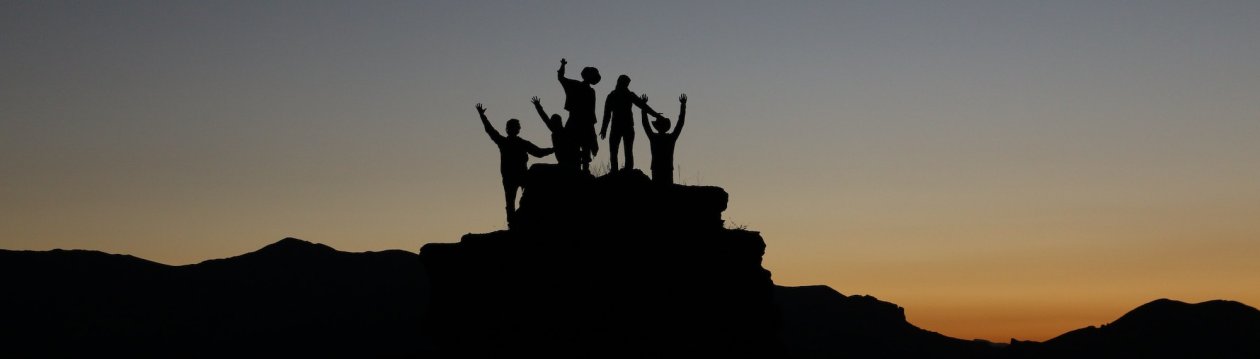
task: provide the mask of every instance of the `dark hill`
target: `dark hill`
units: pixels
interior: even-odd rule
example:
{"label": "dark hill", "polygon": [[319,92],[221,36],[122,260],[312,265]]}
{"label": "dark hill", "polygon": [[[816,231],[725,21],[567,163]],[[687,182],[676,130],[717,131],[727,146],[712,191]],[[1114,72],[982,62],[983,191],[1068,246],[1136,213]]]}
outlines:
{"label": "dark hill", "polygon": [[882,357],[895,358],[972,358],[995,357],[999,349],[986,342],[960,340],[918,328],[905,320],[904,309],[892,303],[884,302],[870,296],[846,296],[826,286],[808,286],[804,287],[777,287],[775,292],[782,311],[783,321],[782,338],[792,358]]}
{"label": "dark hill", "polygon": [[1087,327],[1069,332],[1042,343],[1016,342],[1011,347],[1013,356],[1033,358],[1068,357],[1101,358],[1124,357],[1159,358],[1260,358],[1260,311],[1238,302],[1217,300],[1193,304],[1167,299],[1159,299],[1138,307],[1111,323],[1098,327]]}
{"label": "dark hill", "polygon": [[427,346],[421,333],[422,310],[427,300],[427,281],[415,254],[402,251],[355,253],[338,252],[326,246],[287,238],[254,253],[185,266],[168,266],[131,257],[88,251],[0,251],[0,273],[4,273],[4,295],[0,297],[1,339],[0,352],[36,356],[72,356],[108,354],[133,354],[228,355],[249,352],[294,354],[393,355],[417,354]]}

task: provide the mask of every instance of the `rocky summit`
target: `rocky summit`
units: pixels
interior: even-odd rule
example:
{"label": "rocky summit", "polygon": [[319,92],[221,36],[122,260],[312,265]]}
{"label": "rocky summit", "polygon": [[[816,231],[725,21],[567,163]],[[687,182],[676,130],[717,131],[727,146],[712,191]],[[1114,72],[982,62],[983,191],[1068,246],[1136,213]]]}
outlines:
{"label": "rocky summit", "polygon": [[700,356],[779,357],[783,348],[777,336],[780,316],[773,300],[774,287],[769,272],[760,265],[766,245],[757,232],[723,228],[721,214],[727,204],[727,192],[715,187],[656,184],[638,170],[622,171],[597,178],[544,165],[533,166],[519,208],[507,231],[465,235],[459,243],[425,245],[419,253],[432,282],[431,328],[439,351],[474,356],[622,357]]}

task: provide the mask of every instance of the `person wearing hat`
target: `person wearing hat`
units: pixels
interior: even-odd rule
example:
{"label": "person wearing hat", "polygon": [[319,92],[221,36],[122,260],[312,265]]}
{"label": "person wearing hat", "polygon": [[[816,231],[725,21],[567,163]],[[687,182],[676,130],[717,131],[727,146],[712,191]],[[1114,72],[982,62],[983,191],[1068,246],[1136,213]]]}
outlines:
{"label": "person wearing hat", "polygon": [[596,114],[595,107],[596,99],[595,92],[592,86],[600,82],[601,76],[597,68],[591,67],[584,68],[581,72],[582,81],[565,78],[565,69],[568,61],[562,58],[560,67],[557,73],[557,77],[563,88],[566,96],[564,108],[569,112],[569,117],[565,127],[568,145],[576,152],[575,157],[581,171],[589,172],[589,164],[598,152],[598,143],[595,136]]}

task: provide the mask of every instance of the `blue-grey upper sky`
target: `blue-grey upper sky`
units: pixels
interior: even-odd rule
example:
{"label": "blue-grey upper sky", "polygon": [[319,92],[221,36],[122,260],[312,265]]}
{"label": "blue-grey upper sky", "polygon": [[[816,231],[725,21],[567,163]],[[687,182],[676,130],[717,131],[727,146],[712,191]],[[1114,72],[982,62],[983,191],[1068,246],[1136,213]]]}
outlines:
{"label": "blue-grey upper sky", "polygon": [[[912,322],[955,336],[1034,339],[1104,321],[1153,297],[1228,298],[1260,305],[1260,291],[1238,286],[1260,280],[1260,223],[1260,16],[1260,1],[1187,1],[520,2],[0,1],[0,249],[87,248],[182,264],[247,252],[289,235],[349,250],[407,249],[503,227],[495,148],[481,131],[473,104],[484,102],[495,125],[520,117],[525,138],[549,146],[548,134],[527,100],[538,95],[549,111],[560,113],[564,95],[553,75],[561,57],[569,59],[571,78],[584,66],[598,66],[606,80],[595,88],[602,99],[619,73],[632,76],[631,90],[649,94],[656,109],[676,116],[678,94],[689,94],[689,119],[675,156],[681,183],[724,186],[732,195],[727,221],[762,231],[769,245],[766,262],[779,284],[828,284],[845,293],[870,293],[906,306]],[[648,163],[645,142],[635,147],[640,163]]]}

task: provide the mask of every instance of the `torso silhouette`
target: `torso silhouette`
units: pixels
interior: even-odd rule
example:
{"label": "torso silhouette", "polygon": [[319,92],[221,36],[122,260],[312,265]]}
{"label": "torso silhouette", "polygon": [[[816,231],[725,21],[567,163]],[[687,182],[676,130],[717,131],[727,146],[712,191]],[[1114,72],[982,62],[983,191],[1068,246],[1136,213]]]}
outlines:
{"label": "torso silhouette", "polygon": [[663,133],[657,134],[650,131],[645,131],[650,139],[650,144],[652,155],[651,170],[671,170],[673,167],[673,158],[676,141],[678,137],[678,132],[672,133]]}
{"label": "torso silhouette", "polygon": [[620,133],[633,132],[633,119],[632,105],[644,106],[639,96],[627,89],[622,88],[618,88],[609,93],[606,98],[605,107],[605,112],[611,114],[611,129],[614,134],[620,132]]}
{"label": "torso silhouette", "polygon": [[503,136],[495,133],[490,136],[499,148],[501,160],[500,168],[502,175],[505,181],[518,181],[523,179],[527,171],[528,156],[532,154],[537,157],[545,156],[547,152],[528,141],[518,136]]}
{"label": "torso silhouette", "polygon": [[585,84],[581,81],[560,77],[560,81],[564,90],[566,95],[566,99],[564,107],[570,114],[566,128],[575,128],[575,126],[582,125],[593,126],[596,122],[596,116],[595,105],[596,99],[594,89],[590,86]]}

